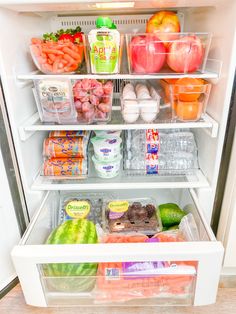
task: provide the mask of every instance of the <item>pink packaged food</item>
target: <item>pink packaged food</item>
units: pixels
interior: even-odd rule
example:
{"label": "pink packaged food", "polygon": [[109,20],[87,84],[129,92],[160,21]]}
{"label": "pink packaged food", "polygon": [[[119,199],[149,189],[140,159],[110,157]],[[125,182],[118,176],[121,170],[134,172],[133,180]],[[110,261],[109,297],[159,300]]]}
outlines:
{"label": "pink packaged food", "polygon": [[73,92],[75,109],[77,112],[77,119],[79,123],[108,122],[110,119],[112,107],[113,87],[113,82],[104,80],[100,81],[93,79],[82,79],[74,82],[73,88]]}

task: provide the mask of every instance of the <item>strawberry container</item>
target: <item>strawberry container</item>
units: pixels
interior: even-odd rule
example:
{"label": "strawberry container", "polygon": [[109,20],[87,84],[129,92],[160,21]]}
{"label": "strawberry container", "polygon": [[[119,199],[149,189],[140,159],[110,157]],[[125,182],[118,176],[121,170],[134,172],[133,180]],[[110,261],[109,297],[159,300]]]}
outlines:
{"label": "strawberry container", "polygon": [[132,74],[146,74],[169,73],[183,73],[204,72],[211,41],[211,34],[207,33],[146,33],[144,34],[126,34],[126,43],[128,59],[129,73]]}
{"label": "strawberry container", "polygon": [[160,83],[163,88],[164,96],[164,102],[169,103],[172,109],[172,118],[178,120],[185,122],[191,121],[195,121],[199,120],[206,110],[207,105],[211,89],[211,84],[206,81],[201,79],[189,78],[183,78],[176,80],[161,80]]}

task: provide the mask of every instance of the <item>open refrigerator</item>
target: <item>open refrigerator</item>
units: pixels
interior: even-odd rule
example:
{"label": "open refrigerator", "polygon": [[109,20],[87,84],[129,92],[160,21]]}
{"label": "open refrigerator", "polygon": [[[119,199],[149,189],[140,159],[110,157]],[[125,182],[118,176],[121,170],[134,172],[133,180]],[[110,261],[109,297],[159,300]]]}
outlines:
{"label": "open refrigerator", "polygon": [[[211,222],[221,159],[229,111],[231,93],[235,71],[236,38],[234,16],[236,5],[234,1],[213,0],[203,1],[162,1],[74,1],[66,2],[53,0],[49,1],[26,0],[24,1],[0,1],[0,18],[3,26],[0,31],[1,48],[0,57],[1,80],[5,101],[5,122],[10,125],[16,159],[27,210],[23,214],[29,225],[21,241],[14,249],[12,255],[14,263],[27,303],[36,306],[77,306],[119,305],[123,306],[146,305],[205,305],[215,302],[223,255],[223,247],[216,239],[211,229]],[[147,20],[156,11],[164,9],[177,11],[182,20],[182,29],[191,32],[205,32],[212,33],[212,41],[204,72],[191,74],[165,74],[140,75],[130,74],[125,70],[119,74],[97,75],[96,78],[116,80],[115,89],[117,96],[111,120],[108,124],[78,124],[74,125],[41,123],[32,91],[33,81],[45,78],[45,74],[40,74],[35,67],[29,54],[29,43],[31,38],[60,28],[80,25],[86,34],[94,27],[97,16],[102,15],[111,16],[121,33],[130,33],[135,27],[140,32],[144,32]],[[40,175],[43,142],[49,131],[74,130],[133,130],[150,128],[161,130],[190,129],[194,134],[198,148],[199,167],[192,175],[174,176],[161,176],[127,175],[124,171],[116,178],[106,180],[96,177],[92,171],[86,180],[51,180]],[[43,245],[52,228],[54,215],[59,209],[59,195],[62,191],[115,194],[120,198],[150,197],[156,200],[158,204],[172,202],[186,208],[194,217],[199,230],[201,241],[166,243],[126,243],[59,245]],[[154,297],[143,297],[121,302],[98,302],[95,293],[82,293],[71,290],[62,292],[54,287],[63,284],[64,277],[57,277],[54,286],[49,283],[56,278],[46,278],[42,270],[46,263],[68,263],[154,262],[171,261],[177,264],[182,262],[195,263],[196,267],[181,271],[180,276],[188,278],[185,291],[181,293],[176,292],[166,293],[168,284],[163,281],[152,282],[152,288],[161,292]],[[186,77],[184,76],[206,79],[213,85],[206,113],[200,121],[180,123],[159,122],[131,124],[123,122],[119,107],[119,97],[123,80],[151,80]],[[78,79],[95,77],[90,74],[57,75],[57,78]],[[95,276],[94,281],[101,281],[106,287],[106,279]],[[170,282],[175,281],[176,273],[169,273]],[[48,74],[48,78],[56,77]],[[81,281],[87,278],[76,279]]]}

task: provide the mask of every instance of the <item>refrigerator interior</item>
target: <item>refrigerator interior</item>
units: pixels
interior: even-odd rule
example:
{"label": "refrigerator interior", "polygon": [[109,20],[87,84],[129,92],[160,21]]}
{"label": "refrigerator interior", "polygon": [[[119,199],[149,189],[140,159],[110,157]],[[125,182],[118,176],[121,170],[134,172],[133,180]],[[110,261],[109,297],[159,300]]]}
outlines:
{"label": "refrigerator interior", "polygon": [[[30,56],[28,47],[31,37],[41,36],[43,33],[53,31],[59,24],[55,18],[57,6],[44,5],[40,7],[36,5],[15,5],[10,2],[7,8],[1,8],[0,13],[1,22],[3,26],[0,31],[0,39],[2,43],[0,58],[0,65],[2,76],[2,81],[8,114],[11,125],[14,142],[28,208],[31,217],[39,205],[47,189],[41,182],[38,191],[32,191],[31,187],[37,175],[42,163],[42,146],[43,140],[47,135],[48,131],[29,131],[25,141],[20,138],[19,130],[37,111],[32,92],[32,81],[19,79],[19,76],[34,73],[35,69]],[[213,137],[207,129],[193,129],[195,134],[198,147],[198,153],[200,168],[209,183],[209,187],[195,188],[205,214],[209,222],[212,213],[214,197],[224,137],[235,65],[235,61],[232,57],[235,53],[235,29],[234,13],[236,5],[235,1],[208,1],[209,6],[201,8],[202,2],[198,3],[199,7],[189,7],[197,4],[193,1],[180,7],[183,1],[179,1],[176,10],[184,14],[184,30],[200,32],[211,32],[213,35],[209,58],[220,60],[222,67],[219,78],[210,80],[214,84],[207,109],[207,113],[218,123],[219,128],[217,136]],[[127,17],[120,16],[116,21],[121,31],[126,32],[132,31],[134,26],[141,25],[140,31],[144,31],[145,19],[140,19],[140,14],[144,14],[146,19],[158,9],[148,2],[137,1],[140,9],[129,8],[128,22],[123,22],[122,18],[127,21]],[[59,21],[66,20],[68,15],[70,20],[79,21],[83,11],[83,28],[85,32],[94,27],[90,22],[86,22],[86,14],[89,15],[89,20],[96,20],[93,8],[84,3],[84,10],[78,11],[75,6],[68,6],[68,13],[63,5],[59,8]],[[110,11],[102,8],[102,14],[112,15]],[[14,40],[9,40],[9,33],[14,33]],[[161,187],[162,178],[156,178],[160,183],[159,187]],[[62,188],[70,190],[70,184]],[[108,180],[103,187],[109,186]],[[150,185],[156,181],[152,178]],[[141,183],[146,178],[140,178]],[[112,188],[117,189],[115,183]],[[184,188],[189,184],[183,185]]]}

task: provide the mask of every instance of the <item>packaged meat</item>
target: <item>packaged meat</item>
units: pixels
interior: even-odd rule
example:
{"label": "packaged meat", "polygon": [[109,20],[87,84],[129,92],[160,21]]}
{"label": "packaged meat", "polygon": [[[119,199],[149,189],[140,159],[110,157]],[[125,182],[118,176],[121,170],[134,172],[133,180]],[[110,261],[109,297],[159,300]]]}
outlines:
{"label": "packaged meat", "polygon": [[82,158],[51,158],[45,160],[43,166],[43,174],[44,176],[59,177],[82,178],[86,178],[88,171],[87,160]]}
{"label": "packaged meat", "polygon": [[122,199],[106,200],[104,203],[103,213],[104,221],[104,231],[111,233],[122,233],[139,232],[143,233],[147,235],[153,235],[158,232],[162,231],[162,225],[159,213],[156,209],[156,203],[154,199],[147,198],[133,199],[120,200]]}
{"label": "packaged meat", "polygon": [[85,130],[79,130],[77,131],[52,131],[49,133],[49,137],[80,137],[84,136],[85,137],[89,137],[90,134],[91,133]]}
{"label": "packaged meat", "polygon": [[43,151],[43,155],[47,157],[68,158],[68,157],[85,158],[87,157],[87,151],[88,139],[85,137],[65,138],[67,137],[53,137],[51,138],[47,138],[44,140]]}
{"label": "packaged meat", "polygon": [[35,90],[33,90],[41,121],[46,122],[56,122],[60,124],[67,123],[72,123],[76,122],[76,117],[77,115],[74,107],[71,90],[71,85],[70,80],[63,80],[57,79],[53,80],[49,79],[44,79],[42,80],[34,80]]}
{"label": "packaged meat", "polygon": [[78,123],[84,123],[89,124],[95,122],[107,122],[110,120],[112,107],[113,89],[113,82],[111,81],[91,79],[81,79],[73,82],[73,92],[75,109],[77,112],[77,117]]}

